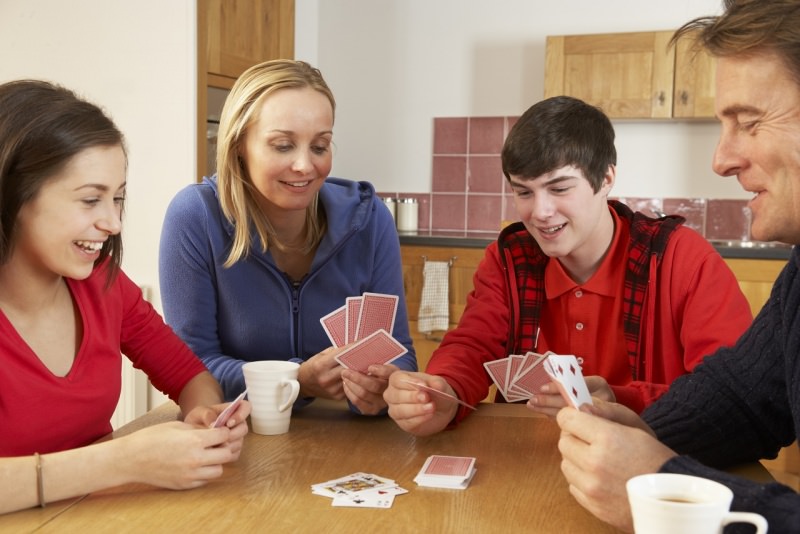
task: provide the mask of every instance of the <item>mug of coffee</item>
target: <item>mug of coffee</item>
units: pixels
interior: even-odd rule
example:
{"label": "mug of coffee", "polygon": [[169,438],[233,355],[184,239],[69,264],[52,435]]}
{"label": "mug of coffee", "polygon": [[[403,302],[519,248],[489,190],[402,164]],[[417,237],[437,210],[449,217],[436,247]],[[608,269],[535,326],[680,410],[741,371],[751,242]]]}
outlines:
{"label": "mug of coffee", "polygon": [[299,393],[299,383],[297,379],[299,364],[294,362],[265,360],[245,363],[242,368],[251,406],[251,425],[254,433],[266,435],[274,435],[286,433],[289,429],[291,412],[291,407]]}
{"label": "mug of coffee", "polygon": [[749,523],[755,526],[757,534],[767,533],[767,522],[764,517],[756,513],[736,512],[729,511],[733,496],[732,490],[719,483],[699,477],[679,474],[655,473],[633,477],[626,483],[626,487],[636,534],[671,534],[677,532],[684,534],[719,534],[725,525],[736,523]]}

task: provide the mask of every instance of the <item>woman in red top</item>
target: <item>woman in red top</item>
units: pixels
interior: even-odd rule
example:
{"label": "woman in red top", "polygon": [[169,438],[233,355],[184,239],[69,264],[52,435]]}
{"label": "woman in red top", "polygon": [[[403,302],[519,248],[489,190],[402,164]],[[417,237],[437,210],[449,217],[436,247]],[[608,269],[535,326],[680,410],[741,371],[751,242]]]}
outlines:
{"label": "woman in red top", "polygon": [[[244,402],[224,428],[209,428],[224,407],[219,386],[192,352],[172,332],[119,267],[122,246],[121,219],[126,183],[126,157],[122,134],[99,108],[78,98],[68,90],[40,81],[17,81],[0,85],[0,342],[0,466],[4,483],[0,489],[0,514],[135,481],[173,489],[197,487],[222,474],[222,464],[238,459],[250,406]],[[154,385],[179,404],[185,420],[150,427],[118,439],[94,443],[111,431],[110,420],[120,394],[121,352],[147,373]]]}

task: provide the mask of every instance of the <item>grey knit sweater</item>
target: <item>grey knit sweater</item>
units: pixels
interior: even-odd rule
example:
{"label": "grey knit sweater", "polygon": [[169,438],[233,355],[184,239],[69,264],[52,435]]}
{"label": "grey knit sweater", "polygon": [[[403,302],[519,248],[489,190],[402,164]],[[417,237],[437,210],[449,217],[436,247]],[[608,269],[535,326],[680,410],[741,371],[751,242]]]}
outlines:
{"label": "grey knit sweater", "polygon": [[781,447],[789,445],[799,436],[800,420],[800,247],[795,247],[790,260],[776,281],[770,298],[751,326],[733,348],[723,348],[707,358],[692,373],[678,378],[667,393],[643,413],[643,417],[654,430],[661,441],[681,455],[667,462],[660,471],[690,474],[716,480],[730,487],[734,493],[733,510],[758,512],[768,519],[770,533],[800,533],[800,496],[788,487],[776,483],[759,484],[719,471],[727,467],[764,458],[774,458]]}

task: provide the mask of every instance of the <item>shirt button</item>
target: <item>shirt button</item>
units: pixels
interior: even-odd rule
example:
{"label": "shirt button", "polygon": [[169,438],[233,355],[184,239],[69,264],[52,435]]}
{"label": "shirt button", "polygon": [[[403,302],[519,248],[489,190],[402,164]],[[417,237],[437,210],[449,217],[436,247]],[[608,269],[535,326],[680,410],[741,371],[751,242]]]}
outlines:
{"label": "shirt button", "polygon": [[579,322],[580,323],[576,323],[576,329],[579,331],[583,330],[584,326],[584,324]]}
{"label": "shirt button", "polygon": [[574,294],[576,296],[574,297],[581,298],[583,294],[584,293],[580,290],[576,290]]}

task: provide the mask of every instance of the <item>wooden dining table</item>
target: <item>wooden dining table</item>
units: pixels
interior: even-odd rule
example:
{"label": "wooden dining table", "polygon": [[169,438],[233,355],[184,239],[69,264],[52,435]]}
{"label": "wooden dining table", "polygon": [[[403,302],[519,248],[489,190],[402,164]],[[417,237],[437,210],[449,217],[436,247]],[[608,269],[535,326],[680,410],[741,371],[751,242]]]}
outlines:
{"label": "wooden dining table", "polygon": [[[345,403],[319,400],[293,412],[289,432],[275,437],[248,433],[240,459],[225,467],[223,476],[200,488],[181,491],[167,490],[141,484],[131,484],[36,508],[0,516],[0,532],[77,533],[244,532],[294,533],[411,532],[450,533],[523,532],[546,533],[594,533],[617,532],[585,511],[570,494],[560,470],[561,457],[557,449],[559,430],[554,421],[530,411],[524,405],[483,403],[459,426],[428,437],[416,437],[401,430],[389,417],[364,417],[349,412]],[[365,472],[393,479],[409,493],[397,496],[389,509],[333,507],[329,498],[313,494],[310,486],[356,472]],[[418,487],[413,479],[429,455],[475,456],[477,472],[466,490]],[[176,419],[179,409],[170,402],[151,411],[115,432],[112,437],[119,437],[143,427]]]}

